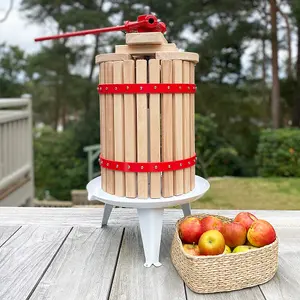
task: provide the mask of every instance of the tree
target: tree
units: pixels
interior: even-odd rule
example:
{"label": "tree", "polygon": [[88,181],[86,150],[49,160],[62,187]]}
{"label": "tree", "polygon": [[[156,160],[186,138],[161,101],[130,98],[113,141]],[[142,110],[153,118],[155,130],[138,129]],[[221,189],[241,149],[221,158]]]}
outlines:
{"label": "tree", "polygon": [[287,72],[288,78],[292,78],[293,76],[292,57],[292,44],[291,29],[290,22],[288,14],[284,13],[278,4],[277,9],[277,10],[279,13],[283,18],[286,24],[286,29],[287,43],[288,53],[287,68]]}
{"label": "tree", "polygon": [[26,57],[24,52],[19,47],[15,46],[8,46],[5,44],[0,44],[0,97],[18,97],[24,92],[24,86],[22,82],[22,76],[24,79],[25,75]]}
{"label": "tree", "polygon": [[277,26],[277,5],[276,0],[270,0],[270,4],[271,24],[272,28],[271,30],[271,34],[272,40],[271,38],[272,46],[272,102],[271,106],[272,118],[273,128],[279,128],[280,124],[280,88],[278,70],[278,49]]}
{"label": "tree", "polygon": [[14,0],[10,0],[9,2],[9,6],[3,17],[0,19],[0,23],[2,23],[6,21],[10,14],[13,8],[14,2]]}

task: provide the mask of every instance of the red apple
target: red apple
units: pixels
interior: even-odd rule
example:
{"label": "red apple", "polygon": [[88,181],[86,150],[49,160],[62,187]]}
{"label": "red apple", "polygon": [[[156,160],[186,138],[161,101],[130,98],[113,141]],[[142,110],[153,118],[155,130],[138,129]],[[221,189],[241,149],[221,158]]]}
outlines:
{"label": "red apple", "polygon": [[226,244],[227,245],[232,248],[234,248],[240,245],[243,245],[246,241],[247,232],[245,228],[242,224],[235,222],[231,222],[233,223],[229,223],[223,224],[222,234],[223,234]]}
{"label": "red apple", "polygon": [[241,212],[235,217],[234,222],[237,222],[243,225],[246,228],[247,232],[253,222],[257,220],[258,220],[257,217],[252,214],[248,212]]}
{"label": "red apple", "polygon": [[203,232],[205,232],[211,230],[216,230],[221,231],[221,230],[223,226],[223,222],[219,219],[216,217],[212,216],[208,216],[204,218],[201,221],[202,228]]}
{"label": "red apple", "polygon": [[191,244],[195,243],[197,244],[202,233],[203,232],[201,224],[200,219],[196,217],[189,217],[180,223],[179,228],[179,234],[181,239],[184,243]]}
{"label": "red apple", "polygon": [[261,247],[270,244],[274,242],[276,238],[276,233],[272,225],[268,222],[264,220],[256,220],[258,221],[254,221],[249,229],[247,234],[247,238],[251,245],[255,246],[256,247]]}
{"label": "red apple", "polygon": [[192,244],[184,244],[183,247],[184,251],[189,254],[195,256],[199,256],[200,254],[199,248],[198,245]]}
{"label": "red apple", "polygon": [[211,230],[204,232],[201,236],[198,244],[200,252],[200,255],[216,255],[221,254],[224,252],[225,248],[225,241],[223,235],[217,230]]}

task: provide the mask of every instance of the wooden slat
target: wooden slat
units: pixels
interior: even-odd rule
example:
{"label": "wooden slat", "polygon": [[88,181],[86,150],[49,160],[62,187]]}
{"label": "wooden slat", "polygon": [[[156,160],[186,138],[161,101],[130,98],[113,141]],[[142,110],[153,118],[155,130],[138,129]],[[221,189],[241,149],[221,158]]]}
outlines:
{"label": "wooden slat", "polygon": [[187,296],[187,300],[243,300],[265,300],[265,299],[262,293],[258,287],[248,288],[243,290],[230,292],[223,293],[205,294],[197,294],[193,292],[187,287],[186,286]]}
{"label": "wooden slat", "polygon": [[100,54],[96,56],[95,60],[96,64],[109,61],[120,61],[129,60],[131,57],[131,55],[127,54],[122,54],[110,53],[106,53],[104,54]]}
{"label": "wooden slat", "polygon": [[297,299],[299,299],[300,291],[300,263],[299,265],[300,257],[300,232],[299,228],[293,235],[289,234],[292,228],[284,228],[286,229],[276,230],[279,237],[279,267],[277,272],[275,276],[272,280],[265,284],[260,286],[261,289],[265,296],[265,300]]}
{"label": "wooden slat", "polygon": [[59,248],[71,229],[67,227],[49,227],[27,226],[23,226],[10,240],[1,247],[0,256],[0,280],[1,284],[0,295],[0,299],[4,300],[17,299],[26,299],[29,295],[59,249]]}
{"label": "wooden slat", "polygon": [[[3,171],[4,164],[3,155],[3,147],[4,146],[0,147],[0,180],[4,177],[3,173],[4,169]],[[0,144],[2,145],[4,144],[3,139],[3,126],[4,125],[0,124]]]}
{"label": "wooden slat", "polygon": [[16,152],[17,146],[16,148],[15,142],[16,138],[17,138],[15,134],[15,123],[18,121],[15,121],[10,123],[11,127],[10,137],[11,149],[10,155],[11,167],[11,172],[14,172],[15,170],[15,160]]}
{"label": "wooden slat", "polygon": [[0,226],[0,247],[16,232],[19,228],[19,226]]}
{"label": "wooden slat", "polygon": [[118,263],[109,300],[125,299],[136,300],[175,300],[186,300],[183,283],[172,264],[170,257],[170,249],[174,231],[174,227],[163,227],[162,240],[160,255],[160,261],[163,265],[158,268],[153,267],[147,268],[143,267],[144,258],[143,247],[138,226],[131,228],[125,228],[125,232]]}
{"label": "wooden slat", "polygon": [[166,52],[175,51],[179,51],[174,43],[168,43],[170,44],[156,45],[116,45],[115,48],[115,52],[118,54],[122,54],[141,55],[149,55],[154,54],[158,51],[168,51]]}
{"label": "wooden slat", "polygon": [[[114,159],[114,107],[113,98],[112,94],[107,94],[105,98],[106,98],[106,132],[105,136],[106,140],[106,153],[107,159],[115,160]],[[107,169],[107,183],[106,181],[107,187],[107,192],[111,194],[115,193],[114,171],[112,170]],[[106,62],[105,65],[105,83],[113,83],[113,62]]]}
{"label": "wooden slat", "polygon": [[[100,138],[101,150],[101,154],[106,158],[106,136],[106,96],[105,94],[101,94],[100,96],[99,94],[100,108]],[[101,168],[101,186],[104,191],[107,191],[107,169],[105,168]],[[100,67],[99,74],[99,83],[101,84],[105,83],[105,63],[102,63],[98,66]]]}
{"label": "wooden slat", "polygon": [[155,45],[168,44],[168,43],[164,35],[160,32],[146,32],[142,33],[127,33],[126,36],[126,44],[129,45]]}
{"label": "wooden slat", "polygon": [[[161,102],[162,133],[162,161],[172,161],[173,159],[173,111],[172,94],[163,94]],[[162,193],[163,197],[168,197],[173,196],[173,172],[172,171],[168,172],[163,172],[162,177]],[[172,60],[165,60],[161,62],[162,83],[172,83]]]}
{"label": "wooden slat", "polygon": [[105,228],[107,229],[83,228],[74,228],[63,245],[53,262],[30,298],[31,300],[50,299],[75,299],[79,300],[86,299],[92,300],[107,299],[113,277],[114,269],[117,260],[119,248],[122,236],[123,228],[119,227]]}
{"label": "wooden slat", "polygon": [[[44,208],[20,207],[1,207],[0,212],[0,224],[4,226],[8,225],[31,224],[61,226],[87,226],[100,227],[103,210],[102,208]],[[300,234],[300,211],[293,211],[289,210],[285,211],[248,210],[260,219],[264,219],[270,222],[280,234],[281,232],[281,228],[288,228],[287,233],[291,230],[295,230],[295,234],[298,238]],[[109,224],[120,225],[134,225],[138,224],[138,220],[136,210],[123,208],[114,208],[110,217]],[[165,225],[174,225],[178,219],[184,217],[181,209],[165,209],[164,217],[163,220]],[[192,209],[192,214],[213,214],[222,215],[233,219],[241,210],[208,210]]]}
{"label": "wooden slat", "polygon": [[[114,129],[115,127],[114,134],[114,159],[117,161],[124,161],[125,150],[124,147],[124,100],[122,94],[113,94],[114,101]],[[125,194],[125,176],[124,172],[119,171],[115,171],[115,195],[123,197]],[[123,84],[123,61],[115,61],[113,64],[113,82],[117,84]]]}
{"label": "wooden slat", "polygon": [[4,142],[3,151],[3,165],[4,163],[3,170],[3,177],[9,175],[9,168],[8,161],[9,163],[8,156],[9,151],[8,148],[8,125],[9,124],[5,123],[3,125],[2,123],[3,133],[3,138]]}
{"label": "wooden slat", "polygon": [[175,51],[173,52],[156,52],[155,57],[156,59],[165,60],[176,60],[181,59],[179,60],[189,61],[195,63],[199,62],[199,54],[195,53],[187,52],[181,52]]}
{"label": "wooden slat", "polygon": [[[191,133],[190,129],[191,129],[190,123],[191,118],[190,109],[190,95],[188,94],[184,94],[183,97],[183,158],[187,158],[191,156],[190,154],[191,150],[190,151],[191,143],[190,141],[191,137]],[[187,168],[183,170],[183,192],[187,194],[190,190],[191,168]],[[188,61],[184,61],[183,64],[183,83],[190,83],[190,64]]]}
{"label": "wooden slat", "polygon": [[[160,162],[161,159],[160,154],[161,149],[160,142],[160,94],[150,94],[149,100],[150,118],[150,162]],[[157,172],[152,172],[150,175],[150,198],[161,198],[161,174]],[[160,60],[150,59],[149,62],[149,83],[160,83]]]}
{"label": "wooden slat", "polygon": [[[191,123],[190,125],[191,127],[190,132],[191,130],[190,149],[190,155],[193,156],[195,152],[195,94],[191,94],[190,97],[190,118]],[[194,63],[190,63],[190,83],[195,83],[195,65]],[[194,166],[190,168],[191,172],[191,185],[190,189],[193,190],[195,186],[195,166]]]}
{"label": "wooden slat", "polygon": [[[147,94],[136,94],[137,104],[137,162],[148,162],[148,123],[147,100]],[[136,83],[147,83],[147,64],[146,60],[136,60]],[[138,198],[148,198],[148,173],[138,173]]]}
{"label": "wooden slat", "polygon": [[[134,94],[124,94],[124,114],[125,140],[125,161],[130,162],[136,162],[136,100]],[[136,173],[132,172],[126,172],[125,176],[126,192],[126,197],[136,198],[137,193],[137,178]],[[132,60],[125,60],[124,63],[124,70],[123,68],[124,76],[124,83],[135,83],[135,62]]]}
{"label": "wooden slat", "polygon": [[[183,159],[183,101],[182,103],[183,98],[183,94],[173,94],[173,122],[174,140],[173,142],[174,160],[178,160]],[[183,74],[182,73],[183,68],[182,60],[173,60],[173,83],[182,83],[182,78]],[[174,194],[179,195],[183,194],[183,170],[174,171]]]}

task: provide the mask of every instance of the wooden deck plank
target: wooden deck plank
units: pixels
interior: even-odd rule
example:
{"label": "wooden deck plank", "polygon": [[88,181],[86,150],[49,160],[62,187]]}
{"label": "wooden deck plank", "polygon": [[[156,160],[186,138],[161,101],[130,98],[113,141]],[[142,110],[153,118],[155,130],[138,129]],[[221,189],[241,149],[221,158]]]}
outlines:
{"label": "wooden deck plank", "polygon": [[0,247],[15,233],[20,227],[21,226],[0,226]]}
{"label": "wooden deck plank", "polygon": [[63,245],[36,289],[29,300],[54,299],[66,299],[78,300],[87,299],[91,300],[95,299],[107,299],[110,288],[115,266],[118,256],[119,247],[122,239],[123,228],[116,226],[104,229],[96,228],[74,228]]}
{"label": "wooden deck plank", "polygon": [[64,227],[57,227],[23,226],[1,248],[0,255],[0,300],[7,300],[16,299],[20,300],[27,299],[31,292],[53,258],[66,237],[70,231],[70,228]]}
{"label": "wooden deck plank", "polygon": [[300,246],[299,229],[298,232],[297,237],[291,238],[290,235],[290,228],[287,228],[279,233],[279,267],[277,273],[273,279],[260,287],[265,296],[265,299],[270,300],[293,300],[299,299],[300,291]]}
{"label": "wooden deck plank", "polygon": [[237,291],[228,292],[224,293],[204,294],[197,294],[193,292],[187,287],[186,286],[187,295],[187,299],[190,300],[243,300],[265,300],[265,299],[262,293],[258,287],[249,288]]}
{"label": "wooden deck plank", "polygon": [[[101,227],[101,221],[103,213],[103,208],[43,208],[21,207],[1,207],[0,212],[0,225],[6,225],[35,224],[44,225],[67,226],[76,226]],[[265,219],[272,223],[276,228],[283,227],[300,227],[300,211],[275,211],[253,210],[247,210],[254,214],[259,218]],[[138,221],[137,214],[135,209],[115,208],[112,213],[108,224],[125,225],[137,225]],[[174,225],[179,218],[183,217],[182,211],[178,209],[165,209],[164,218],[164,225]],[[240,211],[236,210],[206,210],[192,209],[192,214],[199,214],[203,213],[212,214],[217,214],[229,217],[233,217]]]}
{"label": "wooden deck plank", "polygon": [[[164,216],[164,225],[162,238],[161,255],[162,268],[143,268],[144,256],[135,209],[114,209],[106,229],[99,229],[104,209],[88,208],[0,208],[0,241],[3,245],[0,249],[0,299],[65,299],[133,299],[164,299],[186,299],[184,286],[170,260],[170,246],[174,231],[174,225],[177,219],[182,218],[182,210],[166,210]],[[259,287],[233,292],[209,295],[194,294],[187,287],[186,291],[188,299],[221,300],[244,299],[289,300],[300,299],[300,211],[251,211],[256,215],[271,222],[275,227],[279,240],[279,269],[273,280]],[[193,210],[193,214],[200,213],[219,214],[233,218],[239,211],[221,210]],[[122,234],[122,227],[126,228],[111,291],[109,291],[118,253],[118,247]],[[80,226],[72,230],[68,237],[71,226]],[[23,226],[18,230],[20,224],[32,224]]]}
{"label": "wooden deck plank", "polygon": [[118,299],[143,300],[176,300],[186,300],[184,288],[184,285],[177,273],[171,262],[170,255],[170,249],[174,231],[174,227],[167,227],[163,228],[161,249],[160,254],[160,260],[163,265],[158,268],[153,267],[147,268],[143,267],[144,258],[142,242],[139,229],[138,227],[130,227],[125,229],[125,232],[115,276],[113,282],[111,293],[109,299],[114,300]]}

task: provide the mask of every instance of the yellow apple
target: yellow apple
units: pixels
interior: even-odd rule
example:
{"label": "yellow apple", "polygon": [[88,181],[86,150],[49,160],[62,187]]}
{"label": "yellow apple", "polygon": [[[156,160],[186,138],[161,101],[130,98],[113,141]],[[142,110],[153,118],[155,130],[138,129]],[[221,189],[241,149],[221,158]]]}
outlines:
{"label": "yellow apple", "polygon": [[226,245],[225,246],[224,254],[230,254],[232,252],[230,247]]}
{"label": "yellow apple", "polygon": [[222,234],[217,230],[211,230],[204,232],[201,236],[198,245],[199,247],[200,255],[216,255],[221,254],[224,252],[225,248],[225,240]]}
{"label": "yellow apple", "polygon": [[249,250],[257,249],[257,247],[245,245],[242,245],[235,247],[233,251],[233,253],[237,253],[251,251]]}

